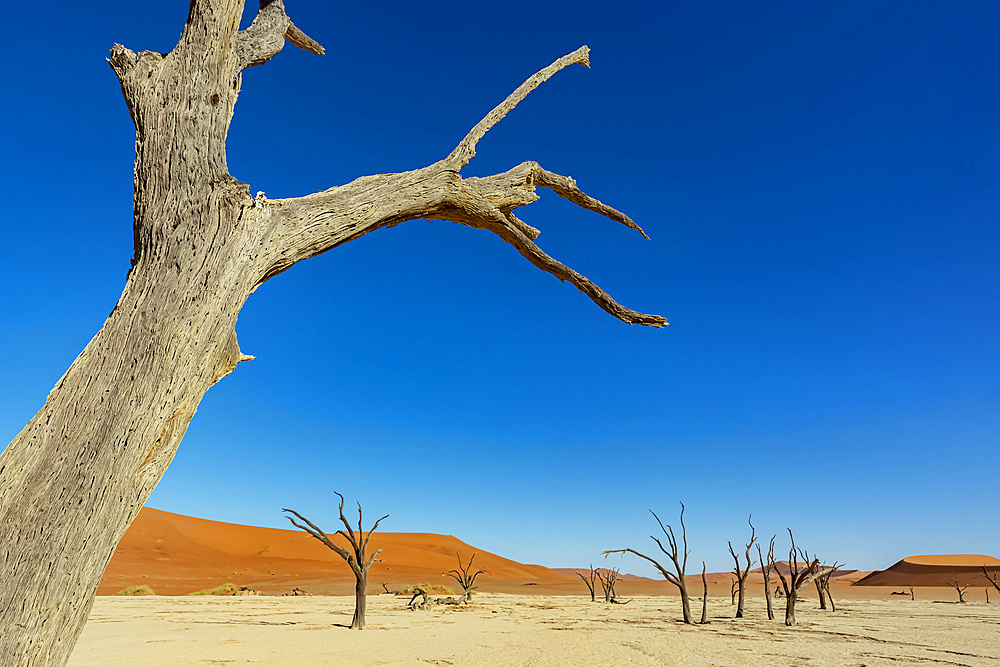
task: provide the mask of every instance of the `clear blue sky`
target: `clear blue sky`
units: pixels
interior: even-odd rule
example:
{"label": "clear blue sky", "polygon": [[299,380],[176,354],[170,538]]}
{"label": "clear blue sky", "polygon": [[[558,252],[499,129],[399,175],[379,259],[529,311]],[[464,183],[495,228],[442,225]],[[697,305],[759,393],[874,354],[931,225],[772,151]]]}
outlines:
{"label": "clear blue sky", "polygon": [[[267,65],[246,72],[228,144],[231,173],[272,197],[301,195],[370,174],[413,169],[442,158],[480,118],[528,75],[584,43],[592,47],[592,69],[568,68],[537,90],[483,140],[465,175],[496,173],[528,159],[577,179],[583,189],[632,215],[653,241],[547,193],[520,216],[542,230],[539,244],[635,309],[665,315],[672,325],[662,331],[627,326],[604,313],[574,289],[537,270],[493,235],[444,222],[413,222],[374,234],[293,268],[253,294],[237,324],[243,350],[257,356],[207,393],[172,466],[148,502],[153,508],[233,522],[284,527],[279,508],[292,506],[333,531],[335,488],[376,516],[389,513],[384,530],[441,532],[514,559],[554,566],[584,566],[610,547],[652,547],[650,507],[674,523],[679,500],[686,502],[692,560],[719,571],[731,565],[725,540],[744,540],[747,513],[766,536],[793,527],[798,543],[825,558],[869,570],[916,553],[999,553],[997,451],[1000,428],[1000,166],[998,2],[717,2],[659,3],[555,2],[488,10],[465,3],[334,3],[285,0],[293,20],[328,49],[323,59],[289,46]],[[110,312],[123,286],[131,252],[133,129],[105,55],[116,40],[133,49],[171,50],[187,15],[185,2],[79,4],[42,0],[9,6],[3,52],[4,243],[0,245],[0,440],[12,439]],[[622,569],[650,573],[639,562],[625,560]]]}

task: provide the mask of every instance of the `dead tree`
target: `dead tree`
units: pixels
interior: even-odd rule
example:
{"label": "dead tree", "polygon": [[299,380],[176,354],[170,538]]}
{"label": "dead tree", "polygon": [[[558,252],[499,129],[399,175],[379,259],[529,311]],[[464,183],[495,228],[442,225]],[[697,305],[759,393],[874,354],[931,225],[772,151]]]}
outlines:
{"label": "dead tree", "polygon": [[[1000,592],[1000,570],[995,569],[991,572],[987,570],[987,567],[983,564],[982,569],[984,576],[994,589]],[[988,588],[987,591],[987,603],[988,601]]]}
{"label": "dead tree", "polygon": [[[407,606],[410,610],[419,609],[423,609],[427,608],[429,601],[428,593],[419,587],[415,587],[414,590],[413,595]],[[415,602],[418,597],[423,597],[420,602]]]}
{"label": "dead tree", "polygon": [[910,587],[909,590],[911,601],[915,600],[915,596],[913,587]]}
{"label": "dead tree", "polygon": [[609,569],[605,568],[603,575],[600,570],[595,571],[601,585],[605,598],[605,602],[612,603],[616,603],[616,597],[615,586],[618,580],[619,572],[617,569]]}
{"label": "dead tree", "polygon": [[358,502],[358,526],[356,534],[343,513],[344,499],[342,495],[335,492],[340,499],[339,508],[339,517],[347,531],[339,530],[335,533],[348,541],[351,547],[350,551],[336,544],[317,526],[295,511],[287,508],[283,510],[303,521],[306,525],[299,524],[290,516],[285,516],[294,526],[306,532],[343,558],[349,565],[356,578],[356,606],[350,629],[362,630],[365,626],[366,596],[367,592],[367,576],[371,565],[378,560],[377,556],[383,549],[378,549],[368,557],[367,550],[371,536],[378,526],[388,515],[383,516],[375,522],[366,535],[362,526],[362,507]]}
{"label": "dead tree", "polygon": [[728,543],[730,552],[735,562],[734,572],[737,578],[735,583],[738,587],[738,603],[736,613],[736,618],[742,618],[745,599],[745,582],[753,563],[751,556],[751,550],[756,540],[755,531],[751,521],[752,515],[748,519],[748,523],[751,528],[751,534],[749,542],[746,545],[745,555],[746,563],[745,567],[741,569],[740,557],[736,553],[733,548],[731,541]]}
{"label": "dead tree", "polygon": [[475,553],[473,553],[468,564],[463,566],[461,556],[456,552],[459,565],[457,570],[452,570],[443,574],[443,576],[449,576],[455,579],[463,589],[466,600],[471,600],[472,596],[472,591],[476,589],[475,582],[479,575],[486,573],[486,570],[480,569],[475,572],[471,572],[472,565],[475,557]]}
{"label": "dead tree", "polygon": [[588,576],[585,577],[582,573],[578,572],[576,573],[584,582],[590,593],[592,602],[596,602],[595,590],[597,574],[591,563],[588,568],[590,568]]}
{"label": "dead tree", "polygon": [[686,587],[685,574],[687,559],[690,553],[687,548],[686,531],[683,520],[684,504],[681,502],[680,523],[682,530],[682,547],[678,549],[678,544],[671,526],[664,526],[656,514],[650,510],[668,541],[671,550],[666,550],[660,540],[654,536],[650,536],[662,552],[670,558],[673,564],[673,571],[669,570],[652,558],[633,549],[629,548],[610,550],[603,552],[605,556],[614,553],[631,553],[652,563],[659,571],[664,578],[678,588],[681,597],[683,622],[687,624],[692,624],[689,599]]}
{"label": "dead tree", "polygon": [[[824,570],[816,579],[818,590],[829,600],[831,612],[835,612],[836,608],[835,602],[830,587],[830,580],[833,575],[842,564],[835,561],[830,568]],[[825,609],[823,602],[823,598],[821,598],[821,609]]]}
{"label": "dead tree", "polygon": [[764,592],[766,603],[766,608],[768,619],[773,620],[774,618],[771,589],[770,588],[770,577],[773,567],[773,559],[774,543],[776,536],[772,536],[769,546],[769,550],[766,560],[763,555],[758,542],[757,546],[764,584]]}
{"label": "dead tree", "polygon": [[958,603],[965,603],[964,596],[969,584],[962,585],[960,580],[957,574],[953,574],[953,575],[949,583],[951,587],[955,588],[958,595]]}
{"label": "dead tree", "polygon": [[[823,576],[817,576],[813,581],[817,591],[819,604],[819,609],[823,610],[827,610],[826,599],[826,594],[821,580]],[[804,558],[807,562],[810,560],[808,551],[803,551]]]}
{"label": "dead tree", "polygon": [[736,596],[738,583],[735,578],[731,583],[731,606],[735,606],[736,602]]}
{"label": "dead tree", "polygon": [[701,619],[700,624],[707,624],[707,611],[708,589],[706,574],[706,565],[704,560],[703,563],[702,579],[703,585],[703,602]]}
{"label": "dead tree", "polygon": [[245,0],[191,0],[179,41],[169,54],[114,46],[108,56],[136,130],[133,209],[134,255],[120,299],[100,329],[50,392],[44,404],[0,455],[0,573],[0,665],[61,664],[67,660],[92,606],[94,594],[111,553],[169,465],[205,392],[251,356],[242,353],[234,330],[238,315],[251,292],[297,263],[379,230],[417,219],[448,220],[496,234],[538,268],[574,285],[604,310],[627,323],[662,327],[666,319],[626,309],[584,276],[543,252],[535,241],[539,233],[513,212],[538,199],[536,188],[548,188],[571,202],[642,232],[629,217],[582,192],[573,180],[528,161],[497,175],[465,178],[460,173],[475,155],[477,142],[536,87],[568,65],[589,63],[585,46],[541,69],[488,114],[444,158],[412,171],[363,177],[349,183],[301,197],[270,199],[230,175],[227,163],[226,138],[242,82],[241,71],[269,62],[287,42],[321,55],[324,49],[291,22],[281,0],[263,0],[252,26],[239,30]]}
{"label": "dead tree", "polygon": [[[821,573],[818,558],[808,562],[804,553],[796,548],[791,530],[788,529],[791,542],[788,564],[789,568],[789,575],[787,579],[777,567],[775,562],[771,559],[771,567],[778,575],[783,589],[786,602],[785,619],[785,626],[793,626],[795,622],[795,606],[800,590]],[[798,558],[801,554],[805,562],[800,566]]]}

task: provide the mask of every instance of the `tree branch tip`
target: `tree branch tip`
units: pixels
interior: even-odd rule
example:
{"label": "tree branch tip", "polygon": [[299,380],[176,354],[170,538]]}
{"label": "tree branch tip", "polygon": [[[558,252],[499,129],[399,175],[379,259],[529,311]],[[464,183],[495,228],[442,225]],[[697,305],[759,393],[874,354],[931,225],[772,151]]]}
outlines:
{"label": "tree branch tip", "polygon": [[255,360],[257,358],[253,355],[241,354],[239,360],[236,362],[239,363]]}

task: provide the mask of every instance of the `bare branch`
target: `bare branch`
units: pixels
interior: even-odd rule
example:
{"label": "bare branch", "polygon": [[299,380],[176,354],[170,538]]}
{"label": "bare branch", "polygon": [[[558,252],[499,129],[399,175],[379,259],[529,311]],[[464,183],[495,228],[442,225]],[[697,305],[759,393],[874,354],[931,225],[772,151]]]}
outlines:
{"label": "bare branch", "polygon": [[560,58],[547,67],[534,74],[513,92],[500,104],[488,113],[463,139],[445,160],[458,170],[467,165],[475,154],[475,147],[478,141],[498,122],[532,91],[553,75],[569,65],[580,64],[589,67],[589,47],[583,46],[575,51]]}

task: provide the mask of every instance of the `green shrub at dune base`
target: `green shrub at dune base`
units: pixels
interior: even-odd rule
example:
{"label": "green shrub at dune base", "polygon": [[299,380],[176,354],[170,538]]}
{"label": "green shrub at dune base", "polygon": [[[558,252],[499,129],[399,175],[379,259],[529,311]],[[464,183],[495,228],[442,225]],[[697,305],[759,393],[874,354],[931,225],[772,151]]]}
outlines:
{"label": "green shrub at dune base", "polygon": [[155,595],[155,592],[147,585],[134,585],[126,588],[115,594],[119,596],[134,596]]}
{"label": "green shrub at dune base", "polygon": [[188,593],[189,596],[203,595],[226,596],[231,596],[235,594],[239,587],[232,583],[225,583],[214,588]]}

